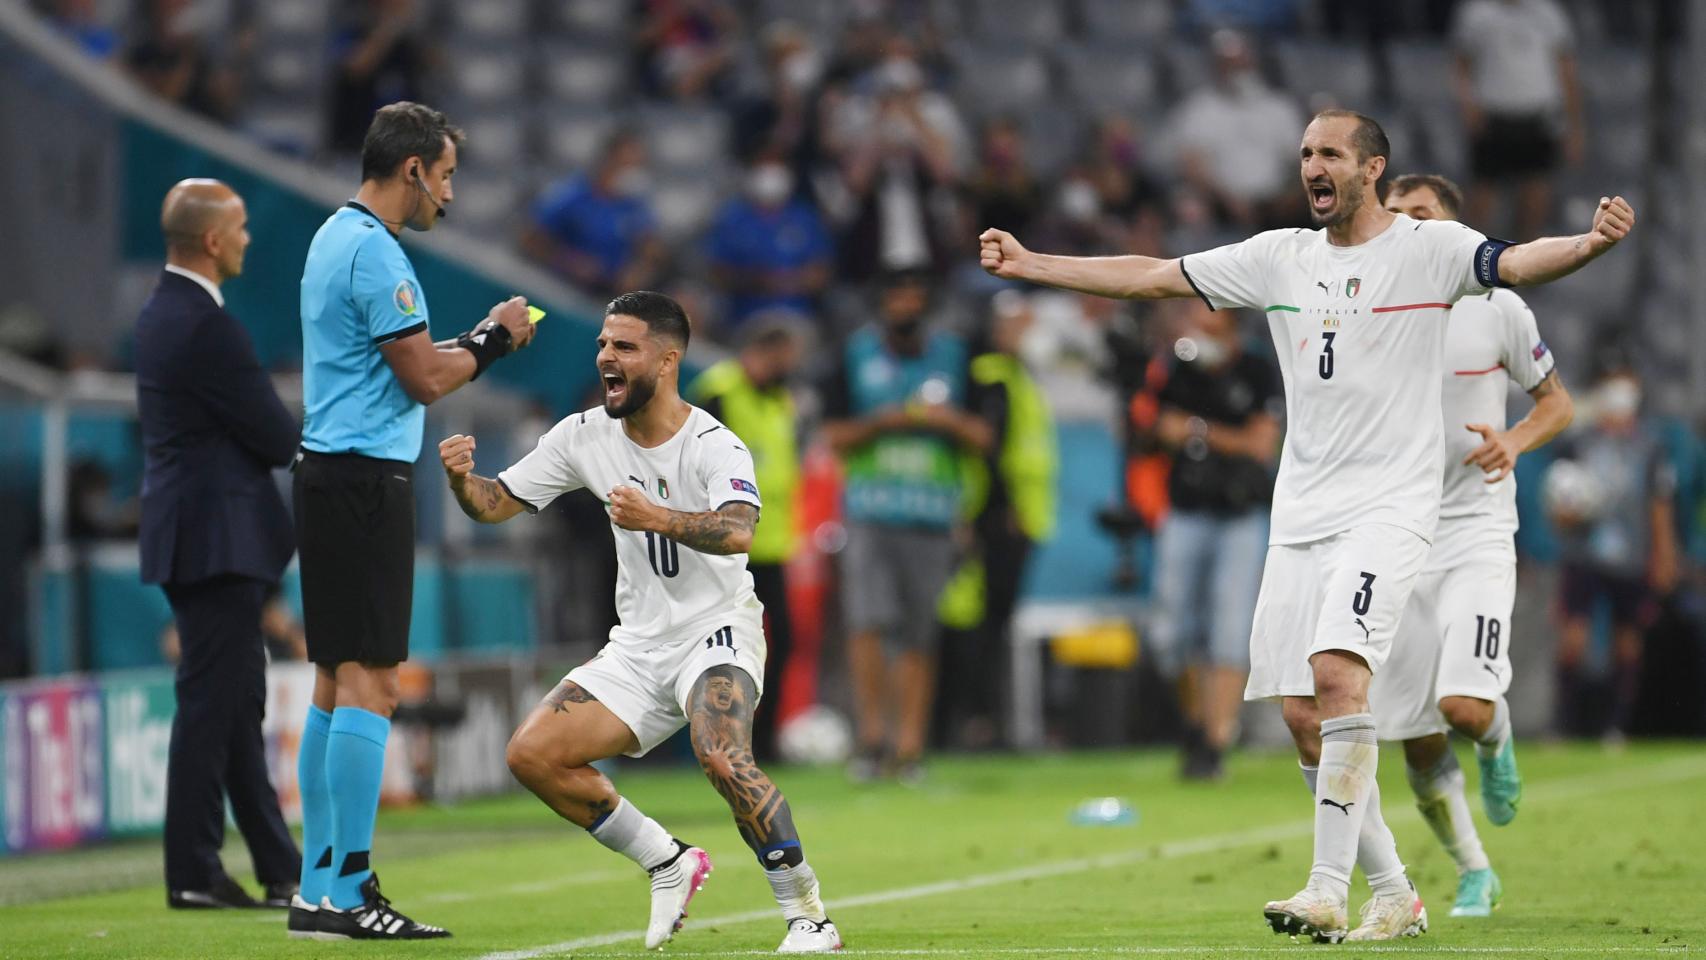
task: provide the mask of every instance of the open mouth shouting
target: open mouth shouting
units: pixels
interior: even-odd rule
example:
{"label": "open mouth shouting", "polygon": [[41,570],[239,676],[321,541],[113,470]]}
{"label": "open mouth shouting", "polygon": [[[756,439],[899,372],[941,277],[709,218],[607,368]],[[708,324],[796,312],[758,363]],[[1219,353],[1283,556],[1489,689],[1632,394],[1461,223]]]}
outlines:
{"label": "open mouth shouting", "polygon": [[604,392],[604,401],[607,406],[613,408],[620,407],[629,395],[629,388],[627,380],[620,371],[614,368],[605,368],[601,373]]}
{"label": "open mouth shouting", "polygon": [[1307,187],[1310,201],[1311,211],[1317,218],[1325,217],[1333,211],[1337,202],[1337,195],[1335,187],[1330,179],[1320,178],[1310,182]]}

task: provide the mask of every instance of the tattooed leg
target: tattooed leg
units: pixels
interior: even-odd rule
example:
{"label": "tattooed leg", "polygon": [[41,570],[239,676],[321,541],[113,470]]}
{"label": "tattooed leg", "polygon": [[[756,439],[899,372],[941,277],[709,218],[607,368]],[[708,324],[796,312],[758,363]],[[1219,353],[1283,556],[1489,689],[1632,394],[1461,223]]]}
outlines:
{"label": "tattooed leg", "polygon": [[511,738],[505,755],[513,775],[557,814],[578,825],[587,828],[614,810],[620,797],[609,779],[589,764],[634,748],[633,733],[586,689],[566,678],[544,698]]}
{"label": "tattooed leg", "polygon": [[776,859],[798,862],[799,840],[786,798],[754,761],[751,745],[752,720],[758,697],[754,681],[742,668],[717,665],[706,670],[695,683],[688,702],[692,748],[710,782],[729,805],[742,838],[767,867],[777,865],[766,859],[768,853],[780,850],[788,851]]}

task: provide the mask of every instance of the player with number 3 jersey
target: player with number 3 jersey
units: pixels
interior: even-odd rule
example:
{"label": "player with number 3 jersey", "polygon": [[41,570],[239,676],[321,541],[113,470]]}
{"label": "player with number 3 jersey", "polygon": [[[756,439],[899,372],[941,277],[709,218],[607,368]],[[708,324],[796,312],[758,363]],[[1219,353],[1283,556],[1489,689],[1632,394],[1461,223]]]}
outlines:
{"label": "player with number 3 jersey", "polygon": [[680,363],[689,342],[690,324],[680,305],[664,295],[642,291],[620,295],[607,306],[597,360],[605,397],[602,406],[565,417],[540,439],[536,449],[493,479],[473,474],[475,438],[457,434],[439,447],[452,491],[467,515],[490,524],[544,508],[563,493],[588,488],[608,506],[618,557],[618,625],[595,659],[571,671],[514,733],[506,754],[512,773],[554,811],[649,871],[652,893],[646,948],[660,948],[681,927],[690,901],[713,868],[706,851],[678,840],[626,800],[591,763],[620,754],[641,756],[687,725],[696,757],[765,871],[788,927],[779,953],[839,951],[840,935],[824,911],[817,878],[804,858],[789,804],[752,758],[751,736],[766,654],[761,605],[754,595],[745,555],[762,506],[751,455],[739,438],[706,412],[685,402],[678,393]]}
{"label": "player with number 3 jersey", "polygon": [[[1303,133],[1299,154],[1301,179],[1317,229],[1273,230],[1235,244],[1173,260],[1136,256],[1081,258],[1033,254],[1006,232],[990,229],[980,235],[982,266],[996,276],[1131,300],[1200,295],[1212,309],[1245,307],[1265,313],[1282,368],[1288,422],[1275,489],[1269,551],[1252,631],[1248,698],[1280,698],[1314,799],[1315,859],[1305,888],[1291,898],[1267,903],[1263,913],[1275,932],[1308,935],[1320,940],[1380,940],[1422,933],[1428,921],[1378,809],[1376,724],[1369,707],[1369,682],[1387,661],[1408,597],[1424,565],[1441,509],[1441,381],[1448,312],[1458,300],[1500,287],[1550,282],[1580,268],[1618,243],[1633,226],[1634,213],[1621,198],[1602,198],[1589,233],[1514,244],[1493,240],[1453,222],[1416,220],[1381,208],[1376,191],[1391,148],[1378,122],[1349,110],[1318,113]],[[1346,906],[1352,868],[1360,863],[1373,891],[1355,931],[1349,931]]]}

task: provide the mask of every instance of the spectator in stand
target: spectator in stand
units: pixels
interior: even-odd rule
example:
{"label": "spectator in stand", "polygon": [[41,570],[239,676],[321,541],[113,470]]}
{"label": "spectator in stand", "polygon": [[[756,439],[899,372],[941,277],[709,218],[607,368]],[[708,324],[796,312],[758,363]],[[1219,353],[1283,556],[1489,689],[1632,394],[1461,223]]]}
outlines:
{"label": "spectator in stand", "polygon": [[1011,223],[1024,224],[1027,231],[1041,212],[1044,194],[1028,162],[1022,130],[1012,117],[999,117],[987,123],[982,132],[976,167],[972,170],[963,187],[964,200],[971,222],[968,226],[970,233],[981,232],[988,224]]}
{"label": "spectator in stand", "polygon": [[804,314],[813,313],[816,297],[829,281],[833,255],[831,238],[815,208],[798,193],[793,173],[778,157],[760,157],[748,169],[742,194],[728,201],[715,218],[707,234],[707,251],[715,281],[726,298],[724,321],[726,332],[737,332],[754,313],[777,308]]}
{"label": "spectator in stand", "polygon": [[1112,114],[1096,124],[1088,155],[1082,167],[1084,175],[1097,191],[1103,210],[1120,221],[1128,236],[1122,252],[1158,256],[1162,255],[1166,195],[1163,187],[1145,170],[1138,129],[1127,117]]}
{"label": "spectator in stand", "polygon": [[215,59],[206,40],[191,29],[193,11],[188,0],[146,0],[142,7],[136,39],[125,52],[125,65],[139,83],[162,98],[222,123],[230,123],[236,117],[239,89],[236,72]]}
{"label": "spectator in stand", "polygon": [[1222,224],[1247,229],[1265,229],[1296,225],[1303,220],[1302,194],[1296,189],[1298,133],[1305,121],[1294,99],[1268,85],[1260,74],[1253,49],[1243,35],[1223,29],[1212,36],[1215,78],[1213,85],[1189,95],[1167,121],[1174,159],[1186,183],[1207,197]]}
{"label": "spectator in stand", "polygon": [[1515,189],[1514,237],[1541,236],[1551,213],[1553,176],[1561,157],[1573,166],[1582,160],[1584,141],[1581,98],[1576,78],[1573,31],[1563,9],[1553,0],[1470,0],[1458,9],[1451,33],[1457,53],[1457,92],[1469,136],[1472,177],[1465,216],[1466,221],[1491,229],[1498,229],[1492,219],[1497,196]]}
{"label": "spectator in stand", "polygon": [[1235,738],[1248,666],[1250,632],[1267,549],[1268,515],[1280,438],[1281,383],[1268,359],[1245,351],[1235,314],[1183,301],[1176,306],[1184,328],[1159,376],[1150,376],[1130,407],[1138,444],[1171,455],[1166,497],[1170,505],[1158,528],[1155,552],[1155,616],[1151,631],[1161,675],[1177,684],[1185,723],[1181,774],[1188,779],[1219,779],[1223,755]]}
{"label": "spectator in stand", "polygon": [[1096,184],[1085,170],[1076,169],[1069,172],[1062,178],[1049,206],[1038,221],[1038,236],[1049,244],[1049,249],[1058,249],[1076,256],[1112,255],[1126,253],[1127,233],[1123,224],[1106,210]]}
{"label": "spectator in stand", "polygon": [[118,33],[101,20],[95,0],[53,0],[45,6],[45,16],[55,29],[78,44],[86,54],[98,60],[112,60],[118,52],[120,44]]}
{"label": "spectator in stand", "polygon": [[861,81],[872,92],[850,96],[826,108],[826,142],[842,160],[847,225],[839,238],[842,277],[851,281],[870,280],[888,271],[925,270],[935,275],[943,266],[955,224],[951,216],[942,216],[957,180],[963,128],[957,109],[941,93],[924,89],[924,74],[906,43],[897,41],[886,58]]}
{"label": "spectator in stand", "polygon": [[817,166],[819,152],[817,94],[825,65],[809,34],[790,21],[774,21],[763,33],[766,79],[763,90],[738,102],[733,113],[733,142],[743,162],[759,156],[780,157],[802,183]]}
{"label": "spectator in stand", "polygon": [[1640,419],[1641,383],[1632,369],[1621,366],[1610,369],[1596,386],[1589,407],[1595,415],[1590,431],[1563,441],[1545,482],[1546,503],[1561,540],[1563,564],[1561,584],[1562,627],[1558,651],[1558,727],[1575,736],[1592,732],[1591,689],[1583,675],[1593,621],[1601,607],[1609,614],[1612,631],[1612,707],[1602,731],[1609,742],[1620,742],[1633,715],[1639,693],[1644,633],[1657,614],[1658,601],[1677,587],[1680,563],[1674,515],[1676,476],[1659,435]]}
{"label": "spectator in stand", "polygon": [[591,174],[575,174],[549,189],[533,210],[533,221],[524,231],[520,246],[526,255],[549,268],[591,296],[604,301],[622,291],[649,288],[658,280],[664,253],[657,235],[656,219],[646,195],[651,187],[644,144],[635,132],[624,130],[612,134]]}
{"label": "spectator in stand", "polygon": [[330,148],[339,153],[358,154],[376,110],[395,101],[423,101],[425,80],[433,58],[417,17],[414,0],[359,0],[334,5],[331,57],[335,65],[328,114]]}
{"label": "spectator in stand", "polygon": [[720,93],[733,55],[732,39],[739,29],[739,18],[731,7],[719,0],[642,0],[641,21],[636,40],[643,88],[652,97],[673,100],[693,100]]}

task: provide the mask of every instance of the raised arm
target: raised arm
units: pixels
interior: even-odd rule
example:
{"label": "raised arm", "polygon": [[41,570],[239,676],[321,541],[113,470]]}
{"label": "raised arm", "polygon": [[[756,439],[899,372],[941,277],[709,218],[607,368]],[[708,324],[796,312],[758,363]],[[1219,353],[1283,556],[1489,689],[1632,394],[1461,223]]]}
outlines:
{"label": "raised arm", "polygon": [[613,523],[624,529],[657,533],[699,552],[714,555],[730,555],[748,552],[760,511],[753,504],[741,501],[730,502],[713,511],[687,512],[672,510],[651,502],[643,493],[630,486],[618,486],[609,493],[610,516]]}
{"label": "raised arm", "polygon": [[496,480],[473,474],[475,441],[472,436],[454,435],[439,443],[439,451],[451,490],[463,512],[476,521],[493,524],[503,522],[525,511],[527,507],[516,499]]}
{"label": "raised arm", "polygon": [[453,340],[434,343],[425,330],[385,342],[380,346],[381,354],[410,398],[421,404],[431,404],[478,377],[491,363],[527,345],[535,331],[528,316],[525,298],[514,297],[493,307],[486,318],[472,330]]}
{"label": "raised arm", "polygon": [[1136,255],[1105,257],[1076,257],[1040,254],[1028,250],[1008,232],[991,228],[980,234],[982,268],[994,276],[1116,299],[1156,299],[1193,296],[1194,292],[1178,259],[1162,259]]}
{"label": "raised arm", "polygon": [[1587,233],[1566,237],[1547,237],[1505,248],[1497,256],[1497,279],[1512,286],[1529,286],[1551,282],[1576,271],[1611,248],[1628,235],[1635,222],[1634,211],[1621,196],[1609,198],[1602,197],[1595,212],[1591,229]]}

